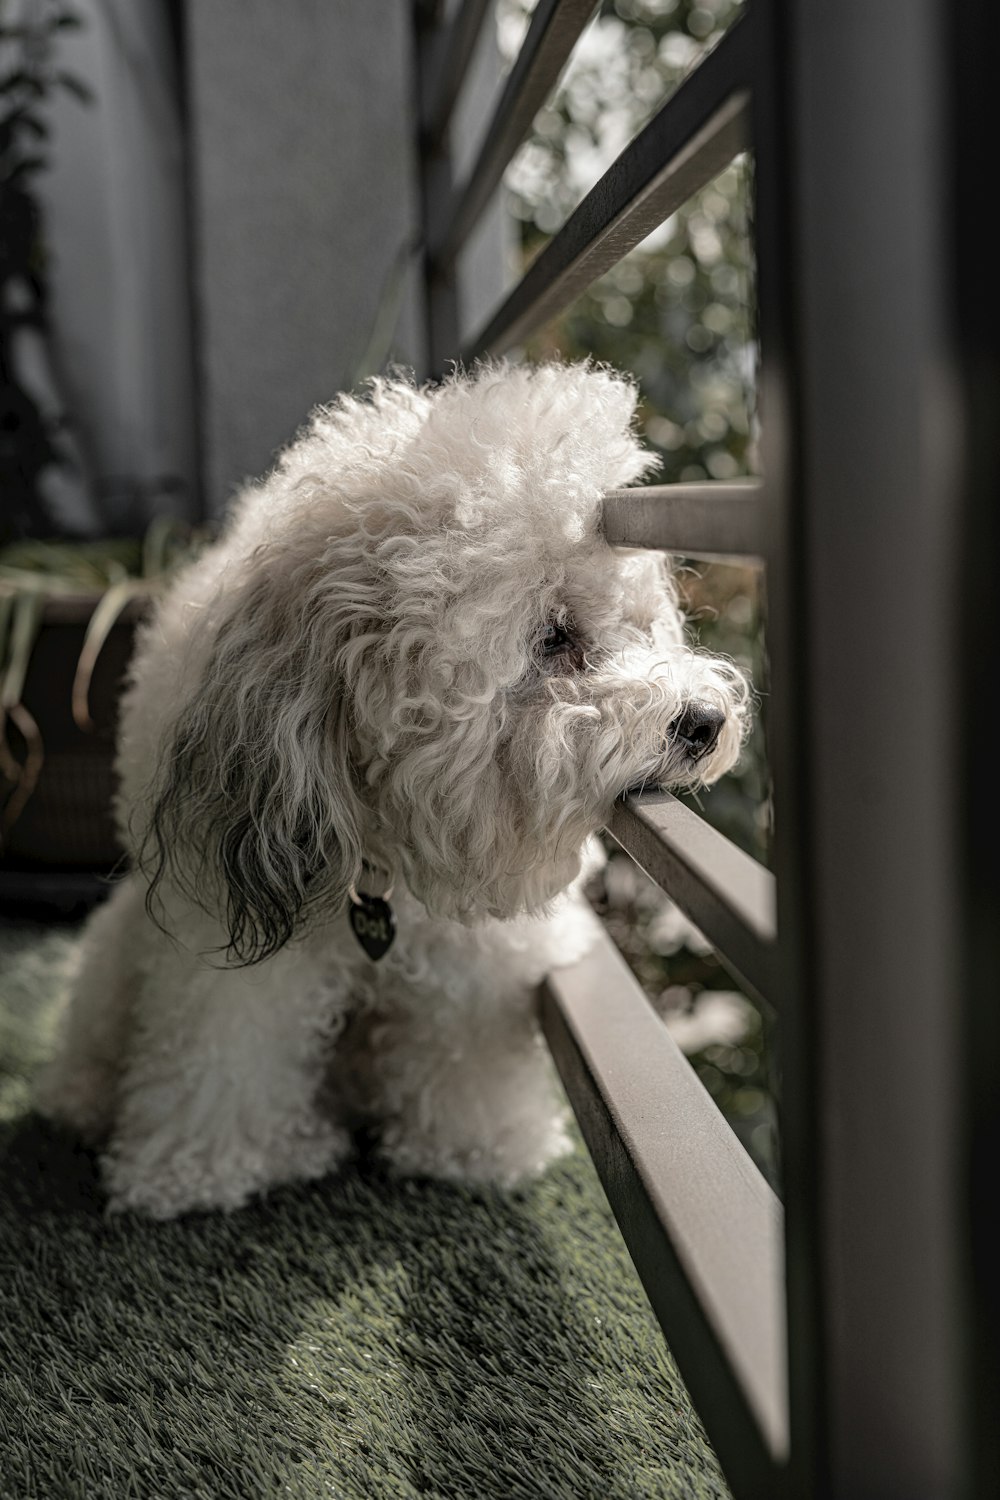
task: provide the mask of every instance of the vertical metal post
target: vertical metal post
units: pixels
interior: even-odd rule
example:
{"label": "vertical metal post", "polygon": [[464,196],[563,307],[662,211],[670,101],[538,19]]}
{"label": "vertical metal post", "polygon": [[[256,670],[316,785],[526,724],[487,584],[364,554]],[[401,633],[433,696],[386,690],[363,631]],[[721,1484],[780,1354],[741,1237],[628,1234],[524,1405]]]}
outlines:
{"label": "vertical metal post", "polygon": [[416,34],[417,98],[416,118],[420,123],[419,155],[422,235],[424,250],[422,256],[427,362],[423,375],[437,375],[460,348],[460,338],[457,267],[442,268],[433,264],[428,248],[433,239],[432,226],[440,222],[451,196],[453,177],[447,121],[434,123],[434,128],[425,128],[423,123],[432,120],[429,92],[447,35],[446,5],[443,0],[416,0],[414,11]]}
{"label": "vertical metal post", "polygon": [[817,1181],[816,1058],[810,1006],[804,1005],[806,956],[812,946],[809,871],[801,865],[796,831],[808,825],[808,754],[802,715],[794,711],[798,682],[805,677],[804,580],[799,564],[801,508],[795,503],[799,454],[793,288],[787,263],[791,236],[788,188],[793,167],[786,92],[786,38],[778,5],[760,0],[755,8],[755,57],[753,71],[754,223],[760,351],[759,408],[762,421],[763,505],[768,682],[764,713],[775,808],[772,855],[777,881],[777,991],[773,998],[781,1011],[781,1029],[772,1028],[771,1040],[780,1053],[775,1072],[780,1081],[781,1155],[785,1215],[789,1422],[788,1495],[800,1500],[824,1471],[823,1380],[825,1354],[818,1275],[821,1236]]}
{"label": "vertical metal post", "polygon": [[759,239],[766,481],[771,511],[772,691],[782,711],[770,737],[776,762],[779,929],[785,954],[782,1050],[793,1442],[791,1477],[796,1496],[914,1500],[970,1495],[963,1406],[968,1395],[961,1335],[969,1322],[963,1286],[961,1020],[963,1012],[959,856],[961,686],[957,676],[956,554],[962,521],[961,432],[948,304],[956,265],[944,235],[951,154],[946,9],[940,0],[894,0],[875,8],[853,0],[834,9],[810,0],[777,0],[768,8],[766,69],[759,78]]}
{"label": "vertical metal post", "polygon": [[962,543],[951,582],[960,618],[953,668],[961,697],[961,717],[953,727],[961,770],[960,840],[962,879],[958,897],[965,925],[960,981],[965,1023],[962,1083],[965,1115],[959,1220],[968,1234],[966,1272],[970,1313],[965,1348],[969,1362],[966,1440],[969,1448],[969,1496],[1000,1495],[1000,1275],[1000,1234],[996,1204],[996,1182],[1000,1150],[1000,1008],[997,977],[997,932],[1000,921],[996,795],[997,756],[990,696],[1000,635],[1000,595],[995,574],[1000,551],[1000,310],[994,237],[984,231],[984,199],[995,174],[996,69],[1000,51],[1000,11],[986,0],[965,0],[949,10],[947,50],[953,152],[949,195],[942,214],[953,271],[950,286],[957,393],[964,425]]}

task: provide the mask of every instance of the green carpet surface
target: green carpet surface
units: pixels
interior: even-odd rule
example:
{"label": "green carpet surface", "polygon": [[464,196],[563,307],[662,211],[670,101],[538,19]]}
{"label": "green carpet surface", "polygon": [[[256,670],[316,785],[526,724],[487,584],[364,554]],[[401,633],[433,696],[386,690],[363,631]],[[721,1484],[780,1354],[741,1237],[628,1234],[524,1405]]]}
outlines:
{"label": "green carpet surface", "polygon": [[383,1497],[459,1497],[463,1500],[703,1500],[728,1500],[729,1492],[670,1358],[583,1147],[539,1182],[517,1192],[463,1190],[424,1181],[395,1181],[368,1163],[321,1183],[281,1191],[239,1213],[194,1216],[167,1225],[104,1213],[94,1158],[30,1113],[30,1078],[49,1047],[63,965],[76,929],[22,923],[0,927],[0,1497],[4,1500],[252,1499],[269,1496],[377,1500]]}

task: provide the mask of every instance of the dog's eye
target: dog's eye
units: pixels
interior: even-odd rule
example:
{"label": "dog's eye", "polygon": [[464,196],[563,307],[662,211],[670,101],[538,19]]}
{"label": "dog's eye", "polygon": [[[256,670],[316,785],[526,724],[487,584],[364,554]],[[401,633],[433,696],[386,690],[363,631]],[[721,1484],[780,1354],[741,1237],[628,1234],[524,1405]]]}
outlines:
{"label": "dog's eye", "polygon": [[551,621],[545,626],[540,639],[540,648],[543,655],[552,656],[568,649],[573,645],[573,640],[570,634],[563,626]]}

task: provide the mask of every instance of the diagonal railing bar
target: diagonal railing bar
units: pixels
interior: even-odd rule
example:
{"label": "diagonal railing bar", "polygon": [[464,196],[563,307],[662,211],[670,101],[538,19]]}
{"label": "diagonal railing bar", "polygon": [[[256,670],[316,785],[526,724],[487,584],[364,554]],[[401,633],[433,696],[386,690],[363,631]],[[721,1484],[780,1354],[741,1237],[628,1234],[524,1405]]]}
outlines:
{"label": "diagonal railing bar", "polygon": [[453,20],[441,28],[433,39],[423,72],[419,75],[421,84],[420,113],[420,130],[423,149],[434,150],[448,126],[487,12],[490,8],[490,0],[464,0]]}
{"label": "diagonal railing bar", "polygon": [[746,990],[773,1008],[778,991],[776,935],[776,886],[772,874],[668,792],[653,792],[627,796],[616,804],[606,828],[621,846],[699,928]]}
{"label": "diagonal railing bar", "polygon": [[780,1204],[639,987],[595,916],[594,944],[582,961],[551,972],[541,988],[541,1015],[546,1036],[628,1248],[725,1471],[742,1476],[742,1493],[773,1497],[780,1493],[780,1465],[788,1444],[784,1327],[782,1210]]}
{"label": "diagonal railing bar", "polygon": [[752,11],[745,13],[681,85],[633,142],[626,148],[541,253],[477,337],[462,352],[466,362],[485,354],[500,354],[546,324],[728,164],[750,144],[750,89],[753,59]]}
{"label": "diagonal railing bar", "polygon": [[430,227],[429,258],[432,274],[440,274],[450,266],[498,186],[505,169],[535,117],[556,84],[578,38],[595,9],[595,0],[538,0],[526,38],[508,76],[501,98],[475,161],[465,181],[455,189],[451,202],[445,205],[438,228]]}
{"label": "diagonal railing bar", "polygon": [[715,481],[630,488],[607,493],[603,501],[603,532],[609,544],[653,548],[693,557],[744,559],[761,559],[765,553],[760,480],[748,479],[730,482]]}

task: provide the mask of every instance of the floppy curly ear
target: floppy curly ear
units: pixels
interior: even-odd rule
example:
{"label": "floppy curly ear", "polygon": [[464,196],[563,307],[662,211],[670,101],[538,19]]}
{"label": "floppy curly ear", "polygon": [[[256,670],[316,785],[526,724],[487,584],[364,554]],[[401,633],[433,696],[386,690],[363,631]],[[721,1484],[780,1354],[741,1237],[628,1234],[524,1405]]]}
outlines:
{"label": "floppy curly ear", "polygon": [[174,721],[147,802],[137,861],[149,880],[146,906],[154,920],[162,918],[161,885],[167,881],[199,906],[222,919],[228,934],[227,958],[240,965],[256,964],[278,951],[304,923],[314,905],[339,906],[361,869],[363,811],[350,759],[347,705],[335,679],[336,629],[288,559],[257,558],[243,584],[228,593],[200,679]]}

